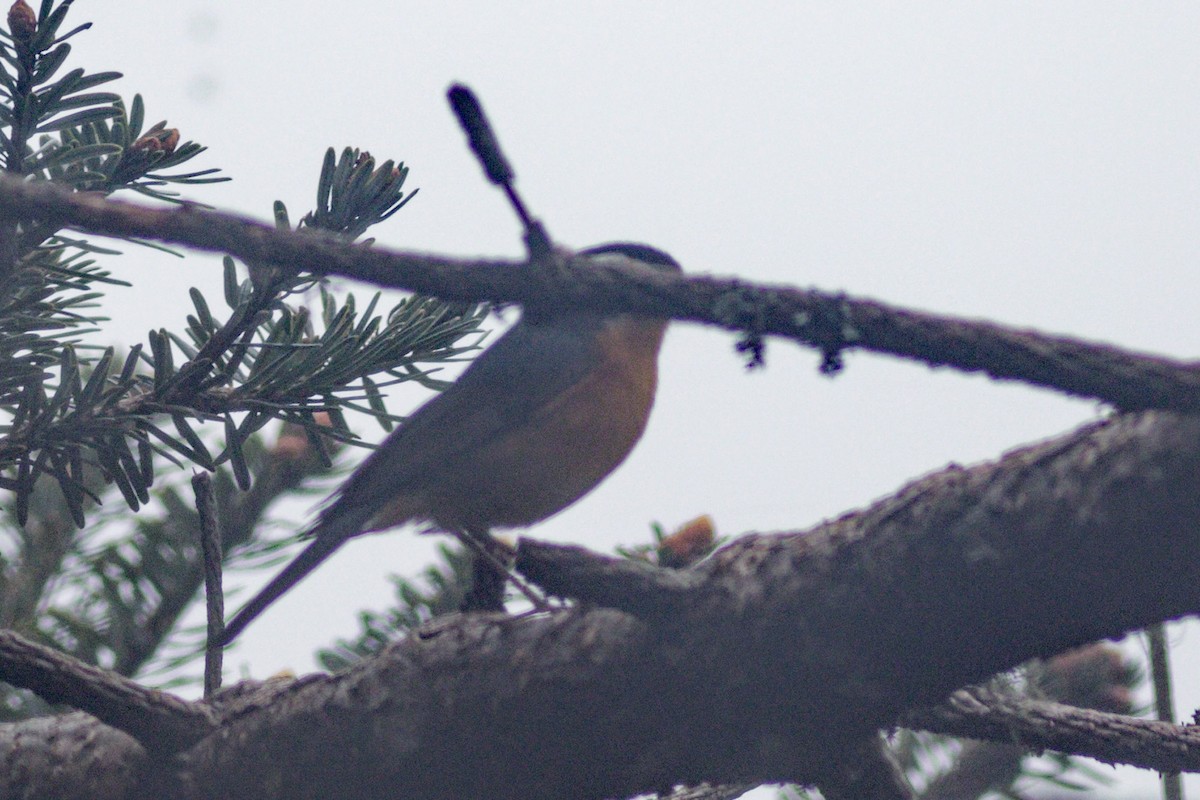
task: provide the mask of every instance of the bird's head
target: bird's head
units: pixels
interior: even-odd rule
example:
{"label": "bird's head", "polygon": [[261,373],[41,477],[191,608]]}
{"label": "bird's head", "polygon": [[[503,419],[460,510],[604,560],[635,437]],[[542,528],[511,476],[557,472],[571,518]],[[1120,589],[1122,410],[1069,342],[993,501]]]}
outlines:
{"label": "bird's head", "polygon": [[[602,336],[606,348],[630,354],[637,353],[651,368],[651,374],[668,320],[637,314],[627,314],[621,313],[600,315],[604,332]],[[610,256],[619,256],[637,261],[664,272],[681,273],[681,265],[665,251],[644,244],[632,242],[613,242],[582,249],[578,254],[592,260],[598,260]]]}
{"label": "bird's head", "polygon": [[681,265],[671,256],[666,252],[648,245],[632,242],[614,242],[594,246],[581,250],[578,254],[590,257],[594,257],[612,254],[626,257],[668,271],[681,271]]}

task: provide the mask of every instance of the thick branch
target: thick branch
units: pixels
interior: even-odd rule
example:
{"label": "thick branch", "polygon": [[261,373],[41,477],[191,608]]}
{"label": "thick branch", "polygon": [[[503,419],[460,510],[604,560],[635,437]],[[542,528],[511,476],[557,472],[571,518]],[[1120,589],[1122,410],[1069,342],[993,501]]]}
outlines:
{"label": "thick branch", "polygon": [[99,723],[95,718],[83,713],[73,713],[59,716],[34,718],[19,724],[0,726],[0,796],[7,798],[52,798],[56,800],[110,800],[135,797],[142,769],[149,763],[146,750],[127,734]]}
{"label": "thick branch", "polygon": [[747,331],[751,336],[778,335],[812,346],[833,357],[848,348],[858,348],[1052,388],[1069,394],[1106,401],[1122,409],[1200,410],[1200,370],[1193,364],[1129,352],[1101,345],[949,317],[918,313],[841,295],[700,276],[680,277],[628,266],[585,267],[575,263],[538,264],[458,259],[361,247],[308,232],[296,234],[241,217],[188,206],[168,209],[147,208],[91,195],[73,194],[53,185],[0,176],[0,219],[37,217],[97,234],[152,239],[235,256],[252,263],[352,277],[380,285],[423,292],[454,300],[490,299],[559,308],[585,308],[649,313]]}
{"label": "thick branch", "polygon": [[[396,796],[433,797],[488,793],[515,796],[619,796],[670,782],[817,781],[846,745],[871,729],[890,725],[905,708],[935,701],[959,687],[1026,660],[1200,608],[1200,585],[1191,573],[1200,556],[1200,508],[1200,420],[1143,414],[1092,426],[1057,441],[1016,452],[996,464],[945,472],[912,485],[895,497],[803,535],[743,538],[699,567],[703,586],[639,619],[601,610],[443,630],[435,637],[407,641],[364,669],[307,687],[310,696],[274,720],[246,718],[233,727],[247,748],[236,753],[203,746],[214,759],[206,773],[229,777],[220,790],[297,776],[287,790],[304,797],[326,771],[317,757],[337,739],[339,752],[362,752],[354,772],[388,761],[371,787],[392,786]],[[371,731],[396,731],[392,740],[360,738],[355,697],[373,708]],[[314,766],[300,778],[292,764],[264,777],[260,764],[278,764],[289,752]],[[515,763],[500,753],[538,753],[541,765]],[[1163,575],[1159,591],[1143,591],[1146,574]],[[423,775],[457,776],[431,788]]]}
{"label": "thick branch", "polygon": [[[934,705],[957,689],[1027,660],[1200,609],[1200,535],[1200,419],[1163,414],[1120,417],[970,469],[955,468],[922,480],[874,506],[800,534],[744,537],[691,570],[697,583],[682,596],[660,591],[661,607],[629,612],[578,609],[518,618],[475,615],[437,623],[348,672],[270,689],[272,695],[227,711],[219,729],[171,768],[171,797],[496,798],[617,797],[683,783],[819,782],[834,775],[849,750],[911,708]],[[1090,749],[1114,760],[1136,760],[1144,741],[1101,733]],[[1187,754],[1170,766],[1200,770],[1200,761]],[[1154,592],[1145,591],[1145,575],[1161,576]]]}

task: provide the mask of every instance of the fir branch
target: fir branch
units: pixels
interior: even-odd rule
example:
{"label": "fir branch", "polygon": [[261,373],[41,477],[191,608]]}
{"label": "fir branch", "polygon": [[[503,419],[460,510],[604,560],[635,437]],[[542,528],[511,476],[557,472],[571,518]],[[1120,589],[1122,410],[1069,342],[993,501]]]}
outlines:
{"label": "fir branch", "polygon": [[[251,267],[249,280],[240,279],[233,259],[225,259],[225,300],[231,311],[223,321],[201,292],[191,291],[194,310],[182,335],[166,330],[152,332],[148,348],[137,347],[121,360],[108,350],[89,368],[71,359],[57,364],[57,389],[35,404],[37,412],[15,420],[0,444],[0,458],[23,468],[17,475],[27,483],[59,462],[85,459],[111,480],[134,509],[150,500],[155,455],[190,461],[210,469],[228,460],[215,481],[230,550],[245,549],[266,506],[278,494],[296,488],[303,477],[329,468],[328,441],[356,439],[339,410],[349,407],[375,416],[386,426],[396,419],[384,406],[379,387],[410,380],[431,385],[430,365],[459,358],[477,346],[472,339],[487,310],[475,304],[449,304],[421,297],[403,299],[388,313],[378,312],[378,293],[360,311],[352,294],[341,301],[322,286],[319,315],[288,301],[313,285],[313,279],[288,269]],[[195,595],[202,576],[196,545],[199,520],[172,485],[153,495],[169,511],[163,518],[140,521],[132,533],[105,543],[68,568],[71,603],[50,606],[42,637],[86,660],[106,659],[123,675],[144,670]],[[338,235],[349,235],[394,213],[405,201],[402,172],[389,161],[377,168],[370,155],[346,148],[339,159],[327,155],[341,179],[324,174],[326,205],[300,220],[303,229],[332,225]],[[304,440],[304,469],[286,468],[286,456],[266,454],[251,435],[274,418],[293,423],[280,441]],[[197,423],[222,421],[227,435],[225,451],[213,456]],[[181,664],[195,656],[199,648],[184,644],[158,662]],[[60,470],[49,472],[71,496],[69,477]],[[82,497],[77,491],[71,507],[82,521]],[[287,209],[277,204],[276,219],[286,226]],[[20,510],[24,483],[17,482],[17,506]],[[31,381],[39,398],[44,384]]]}
{"label": "fir branch", "polygon": [[[131,532],[127,517],[110,513],[106,520],[96,521],[61,568],[62,577],[40,625],[39,638],[91,664],[103,659],[120,675],[133,675],[146,669],[174,630],[181,615],[195,599],[204,578],[202,553],[199,546],[200,520],[194,505],[181,493],[179,485],[171,484],[155,490],[156,511],[139,519]],[[222,536],[227,555],[234,550],[244,560],[248,546],[267,552],[279,545],[260,541],[264,515],[275,500],[298,489],[307,479],[329,472],[300,428],[286,428],[269,448],[252,441],[247,444],[246,455],[254,480],[250,492],[240,492],[227,469],[218,470],[213,479],[213,492],[221,509]],[[191,660],[199,653],[200,642],[180,642],[175,659]],[[118,526],[126,531],[116,539],[109,539],[107,534]],[[79,631],[93,631],[87,642],[78,638]],[[124,586],[120,592],[105,591],[105,586]]]}
{"label": "fir branch", "polygon": [[[322,288],[318,315],[292,300],[316,284],[292,266],[249,263],[250,280],[240,279],[234,261],[226,259],[226,299],[230,312],[222,318],[201,293],[192,290],[194,312],[180,331],[161,330],[123,356],[85,343],[102,320],[92,309],[104,286],[123,284],[96,262],[117,252],[62,233],[54,216],[21,211],[0,223],[0,411],[0,488],[10,491],[15,545],[0,568],[0,591],[8,621],[91,663],[103,660],[125,675],[145,668],[194,597],[201,577],[194,518],[171,485],[154,489],[157,457],[219,470],[216,481],[230,549],[267,549],[277,545],[256,540],[255,529],[272,499],[296,489],[304,478],[328,470],[336,442],[356,439],[341,411],[362,410],[387,427],[398,418],[385,409],[381,387],[410,380],[433,387],[436,364],[459,359],[475,347],[485,309],[474,303],[447,304],[426,298],[407,298],[388,312],[378,311],[378,294],[361,309],[352,296],[340,300]],[[20,1],[9,13],[11,36],[0,42],[0,166],[24,181],[100,197],[126,188],[160,200],[179,202],[169,188],[225,180],[210,169],[180,169],[205,149],[162,122],[145,128],[145,103],[135,94],[128,111],[118,95],[97,90],[119,75],[70,69],[68,39],[88,25],[60,34],[71,3],[43,0],[39,14]],[[326,155],[318,207],[299,221],[307,236],[332,235],[351,240],[402,208],[416,193],[405,188],[407,167],[349,148]],[[115,514],[95,507],[106,480],[133,510],[153,501],[169,513],[147,518],[115,538],[106,538]],[[290,423],[275,449],[264,449],[253,434],[273,419]],[[226,430],[226,448],[213,453],[205,422],[221,422]],[[281,445],[302,440],[302,458]],[[279,203],[275,218],[287,227],[287,210]]]}
{"label": "fir branch", "polygon": [[[0,226],[0,361],[5,367],[0,384],[0,408],[11,417],[0,428],[0,471],[8,471],[2,485],[15,491],[18,523],[25,522],[29,495],[41,474],[56,478],[76,525],[82,525],[84,497],[80,474],[84,462],[99,466],[106,479],[114,480],[133,508],[148,500],[155,448],[141,420],[116,419],[117,399],[139,393],[142,377],[124,369],[121,380],[110,382],[111,351],[85,346],[84,340],[102,320],[93,310],[100,295],[95,284],[123,284],[95,265],[94,255],[111,252],[77,239],[57,236],[59,225],[36,215],[13,216]],[[143,133],[144,105],[135,95],[130,115],[117,95],[95,89],[121,76],[115,72],[88,74],[80,67],[63,72],[72,48],[65,40],[90,26],[84,25],[60,34],[72,2],[43,1],[38,13],[22,0],[8,10],[9,35],[0,41],[0,165],[7,174],[32,182],[50,182],[71,190],[106,194],[126,187],[169,200],[160,187],[168,183],[224,179],[202,177],[210,172],[177,174],[172,170],[204,150],[161,122]]]}

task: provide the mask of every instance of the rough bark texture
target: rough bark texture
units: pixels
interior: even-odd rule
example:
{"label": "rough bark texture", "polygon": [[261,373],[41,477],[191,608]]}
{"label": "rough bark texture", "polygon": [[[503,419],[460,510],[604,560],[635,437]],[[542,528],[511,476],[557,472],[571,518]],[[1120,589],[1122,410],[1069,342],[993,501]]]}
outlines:
{"label": "rough bark texture", "polygon": [[0,738],[0,798],[11,799],[53,798],[57,800],[97,800],[132,797],[140,782],[139,774],[147,764],[146,751],[129,735],[100,723],[93,717],[80,712],[54,717],[45,717],[5,726],[6,730]]}
{"label": "rough bark texture", "polygon": [[[837,778],[835,766],[907,709],[936,703],[954,690],[1026,660],[1200,609],[1200,492],[1200,419],[1148,412],[1089,426],[1060,439],[1011,453],[997,463],[936,473],[866,510],[798,534],[743,537],[696,568],[684,587],[649,591],[659,603],[633,612],[591,607],[523,618],[475,617],[442,621],[344,674],[267,687],[249,700],[226,702],[218,731],[161,768],[156,776],[123,783],[144,756],[129,746],[75,774],[79,782],[105,782],[113,791],[89,791],[93,798],[132,797],[152,786],[156,796],[243,798],[605,798],[664,789],[678,783],[803,782]],[[31,772],[12,742],[42,722],[7,728],[0,796],[12,795],[7,776]],[[44,748],[24,748],[30,755],[45,764]]]}

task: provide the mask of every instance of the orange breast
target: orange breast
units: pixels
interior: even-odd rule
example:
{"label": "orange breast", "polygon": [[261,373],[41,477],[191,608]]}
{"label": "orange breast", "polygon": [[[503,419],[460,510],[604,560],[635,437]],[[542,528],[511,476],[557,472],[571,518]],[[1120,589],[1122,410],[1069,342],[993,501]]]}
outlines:
{"label": "orange breast", "polygon": [[643,433],[653,403],[657,380],[657,356],[666,324],[660,321],[623,317],[608,322],[599,335],[598,358],[594,369],[555,400],[541,408],[522,425],[482,448],[470,464],[445,481],[446,485],[431,488],[419,504],[426,506],[415,516],[427,516],[443,527],[478,530],[529,525],[559,512],[591,490],[625,459]]}

